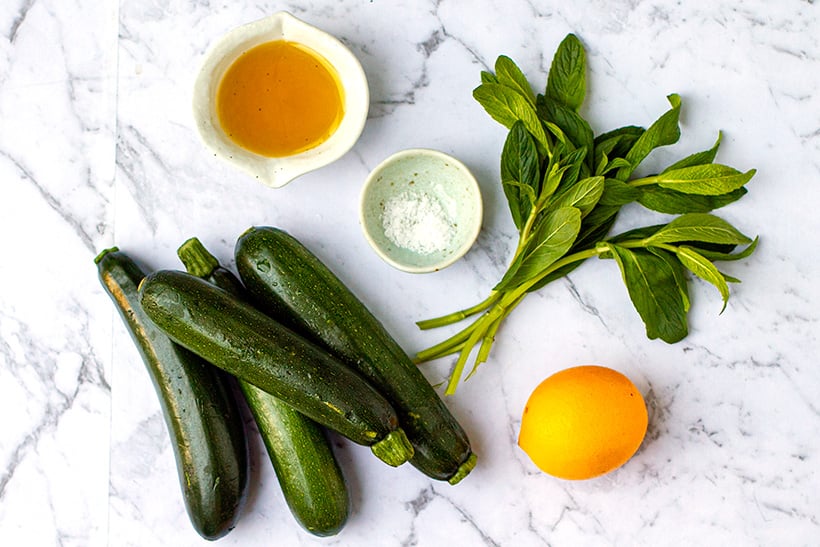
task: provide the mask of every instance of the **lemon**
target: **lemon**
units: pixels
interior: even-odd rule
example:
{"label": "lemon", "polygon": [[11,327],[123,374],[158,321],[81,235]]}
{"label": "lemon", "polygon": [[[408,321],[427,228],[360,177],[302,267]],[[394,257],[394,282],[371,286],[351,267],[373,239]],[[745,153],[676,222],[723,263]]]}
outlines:
{"label": "lemon", "polygon": [[518,444],[540,470],[559,478],[573,480],[588,479],[605,474],[623,465],[634,455],[644,439],[648,424],[648,415],[644,399],[634,384],[622,373],[603,366],[585,365],[570,368],[557,372],[540,383],[531,394],[523,411]]}

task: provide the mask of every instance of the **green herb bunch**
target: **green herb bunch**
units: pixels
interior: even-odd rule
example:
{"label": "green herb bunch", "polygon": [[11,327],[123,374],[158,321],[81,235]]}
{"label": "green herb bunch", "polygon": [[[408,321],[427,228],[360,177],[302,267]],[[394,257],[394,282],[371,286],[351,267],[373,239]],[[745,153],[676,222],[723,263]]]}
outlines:
{"label": "green herb bunch", "polygon": [[[631,300],[644,323],[648,337],[674,344],[688,334],[687,315],[690,306],[687,271],[715,286],[722,296],[724,309],[729,297],[728,283],[739,281],[719,271],[713,262],[748,258],[758,243],[710,212],[738,200],[748,191],[744,187],[756,171],[743,172],[714,162],[721,138],[709,149],[687,156],[652,176],[634,176],[636,169],[653,149],[678,142],[681,98],[674,94],[667,96],[672,107],[647,129],[630,125],[595,136],[589,123],[578,113],[586,94],[586,61],[584,47],[572,33],[560,43],[550,67],[544,94],[535,94],[520,68],[507,56],[498,57],[494,73],[484,71],[473,96],[494,119],[509,129],[501,156],[501,181],[519,237],[517,248],[506,273],[484,301],[472,307],[441,317],[416,323],[423,329],[442,327],[479,315],[470,325],[444,341],[416,354],[418,363],[458,353],[445,393],[454,393],[474,348],[478,346],[471,373],[486,360],[500,324],[527,295],[566,275],[591,257],[616,260]],[[622,206],[634,202],[660,213],[677,215],[671,222],[639,228],[614,236],[608,235]]]}

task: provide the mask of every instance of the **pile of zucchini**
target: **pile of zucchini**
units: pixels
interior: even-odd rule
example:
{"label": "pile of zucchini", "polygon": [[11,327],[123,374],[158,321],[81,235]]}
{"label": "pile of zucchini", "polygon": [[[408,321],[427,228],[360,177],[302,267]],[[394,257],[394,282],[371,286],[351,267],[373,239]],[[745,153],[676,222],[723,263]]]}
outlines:
{"label": "pile of zucchini", "polygon": [[315,255],[285,231],[269,227],[253,227],[239,237],[234,254],[239,278],[221,265],[196,237],[188,240],[177,251],[186,271],[162,270],[145,275],[129,256],[115,248],[105,250],[95,258],[103,286],[115,302],[143,358],[156,389],[174,447],[185,505],[195,530],[206,539],[219,539],[235,526],[248,491],[248,444],[239,406],[246,404],[267,449],[288,506],[301,526],[317,536],[338,534],[347,519],[350,503],[344,479],[325,432],[325,427],[367,447],[385,463],[395,467],[407,461],[431,478],[455,484],[471,472],[477,460],[464,431],[418,368],[367,308]]}

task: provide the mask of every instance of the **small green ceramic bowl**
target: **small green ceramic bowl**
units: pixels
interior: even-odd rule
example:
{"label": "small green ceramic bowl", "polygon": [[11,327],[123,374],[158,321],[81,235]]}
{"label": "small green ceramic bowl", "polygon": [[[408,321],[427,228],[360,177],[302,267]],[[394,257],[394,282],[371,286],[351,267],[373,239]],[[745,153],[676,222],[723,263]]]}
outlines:
{"label": "small green ceramic bowl", "polygon": [[483,207],[479,186],[471,173],[460,161],[439,151],[427,149],[407,149],[388,157],[369,174],[361,193],[360,219],[366,239],[381,258],[398,269],[412,273],[423,273],[437,271],[450,265],[466,254],[476,240],[482,223]]}

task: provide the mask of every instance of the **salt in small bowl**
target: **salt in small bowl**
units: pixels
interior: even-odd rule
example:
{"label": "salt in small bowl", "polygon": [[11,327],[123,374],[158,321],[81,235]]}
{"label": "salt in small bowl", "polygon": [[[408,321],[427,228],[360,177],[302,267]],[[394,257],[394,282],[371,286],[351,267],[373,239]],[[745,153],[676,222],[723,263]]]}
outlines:
{"label": "salt in small bowl", "polygon": [[397,269],[412,273],[426,273],[440,270],[452,264],[465,255],[474,243],[480,231],[483,215],[483,203],[478,183],[470,171],[462,162],[440,151],[418,148],[400,151],[384,160],[368,175],[361,193],[360,206],[360,220],[366,240],[383,260]]}

